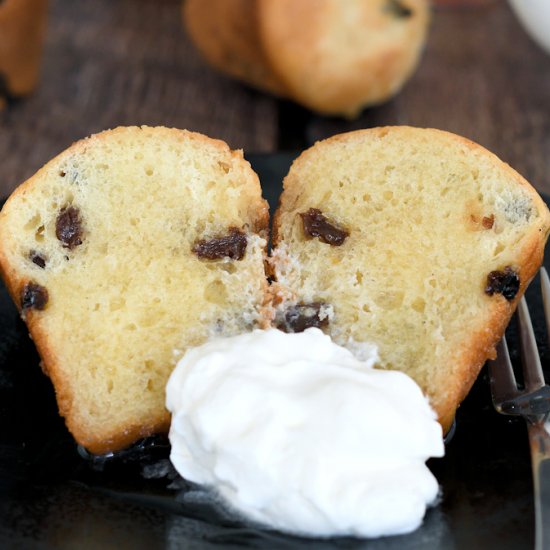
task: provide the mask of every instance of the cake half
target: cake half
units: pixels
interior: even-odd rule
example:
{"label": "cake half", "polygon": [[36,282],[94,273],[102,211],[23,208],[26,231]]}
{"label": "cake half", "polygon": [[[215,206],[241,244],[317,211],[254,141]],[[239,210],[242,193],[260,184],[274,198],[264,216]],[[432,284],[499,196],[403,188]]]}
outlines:
{"label": "cake half", "polygon": [[276,324],[286,330],[302,330],[310,326],[320,326],[338,342],[360,352],[362,341],[378,344],[382,368],[402,370],[414,378],[429,397],[445,430],[451,425],[457,407],[471,387],[485,360],[494,356],[494,350],[524,290],[540,266],[550,226],[550,215],[544,202],[526,180],[484,148],[456,135],[436,130],[399,127],[349,132],[315,144],[295,161],[284,182],[284,189],[274,223],[272,270],[276,282],[273,288],[278,310]]}
{"label": "cake half", "polygon": [[266,324],[264,306],[267,284],[264,268],[269,208],[261,196],[259,180],[239,151],[231,151],[225,143],[191,132],[163,128],[133,127],[110,130],[80,141],[58,156],[14,192],[0,213],[0,269],[9,290],[21,312],[42,359],[43,368],[55,386],[59,409],[76,440],[94,454],[117,450],[146,435],[169,429],[169,415],[164,406],[166,381],[174,365],[174,350],[182,351],[215,335],[236,334]]}

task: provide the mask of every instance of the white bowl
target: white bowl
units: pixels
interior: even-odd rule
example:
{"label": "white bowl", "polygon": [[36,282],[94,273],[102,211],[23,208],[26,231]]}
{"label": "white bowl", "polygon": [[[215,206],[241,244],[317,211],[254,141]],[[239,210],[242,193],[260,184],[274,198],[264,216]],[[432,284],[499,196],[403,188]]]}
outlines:
{"label": "white bowl", "polygon": [[525,28],[533,39],[548,53],[550,53],[550,0],[509,0],[510,4]]}

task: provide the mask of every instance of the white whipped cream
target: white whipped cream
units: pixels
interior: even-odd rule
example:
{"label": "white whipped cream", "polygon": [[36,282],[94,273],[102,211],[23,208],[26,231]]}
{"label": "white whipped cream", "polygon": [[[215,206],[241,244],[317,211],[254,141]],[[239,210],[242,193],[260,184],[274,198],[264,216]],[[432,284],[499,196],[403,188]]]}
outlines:
{"label": "white whipped cream", "polygon": [[348,350],[335,344],[318,329],[313,328],[299,334],[286,334],[274,329],[214,340],[188,351],[178,364],[167,385],[167,407],[172,414],[170,434],[172,462],[179,473],[187,480],[212,487],[230,506],[251,519],[282,531],[321,537],[345,535],[371,537],[410,532],[420,525],[427,506],[437,498],[439,484],[424,463],[430,457],[441,457],[444,453],[441,428],[420,389],[412,379],[403,373],[372,368],[377,358],[376,349],[372,348],[369,359],[360,361]]}

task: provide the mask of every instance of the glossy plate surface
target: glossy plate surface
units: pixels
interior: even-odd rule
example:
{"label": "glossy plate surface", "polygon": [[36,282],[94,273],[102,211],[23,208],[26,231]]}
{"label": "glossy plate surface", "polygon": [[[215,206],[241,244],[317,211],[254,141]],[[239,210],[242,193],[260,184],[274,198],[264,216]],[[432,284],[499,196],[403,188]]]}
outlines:
{"label": "glossy plate surface", "polygon": [[[458,414],[455,435],[448,444],[446,458],[431,461],[430,466],[442,485],[441,503],[429,511],[422,527],[413,534],[366,541],[350,539],[314,541],[286,536],[244,525],[205,500],[203,494],[178,479],[169,465],[167,442],[160,439],[146,442],[140,447],[107,460],[95,460],[81,456],[57,411],[53,390],[48,379],[42,374],[34,347],[4,287],[0,285],[0,548],[106,548],[127,549],[293,548],[365,548],[379,550],[490,548],[509,549],[532,548],[534,540],[534,521],[529,450],[525,426],[522,421],[499,415],[493,410],[485,369]],[[258,173],[273,211],[281,191],[281,182],[295,156],[290,154],[248,155]],[[537,306],[532,313],[545,367],[549,357],[541,311]],[[528,290],[528,303],[540,306],[537,279]],[[517,343],[512,336],[509,341],[513,356],[517,357]]]}

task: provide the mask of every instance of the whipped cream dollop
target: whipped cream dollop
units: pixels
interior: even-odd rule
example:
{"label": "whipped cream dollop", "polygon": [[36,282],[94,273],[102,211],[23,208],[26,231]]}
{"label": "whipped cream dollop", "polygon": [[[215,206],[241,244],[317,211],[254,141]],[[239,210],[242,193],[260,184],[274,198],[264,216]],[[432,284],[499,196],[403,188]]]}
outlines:
{"label": "whipped cream dollop", "polygon": [[417,384],[404,373],[373,368],[378,356],[374,346],[368,358],[363,345],[363,360],[358,360],[349,350],[337,345],[319,329],[311,328],[302,333],[289,334],[273,329],[217,339],[187,351],[172,374],[167,385],[167,407],[172,414],[170,434],[172,462],[181,476],[190,481],[212,487],[230,507],[255,521],[279,530],[303,535],[324,537],[345,535],[370,537],[411,532],[420,525],[427,506],[436,500],[439,484],[424,463],[430,457],[441,457],[444,453],[441,427]]}

